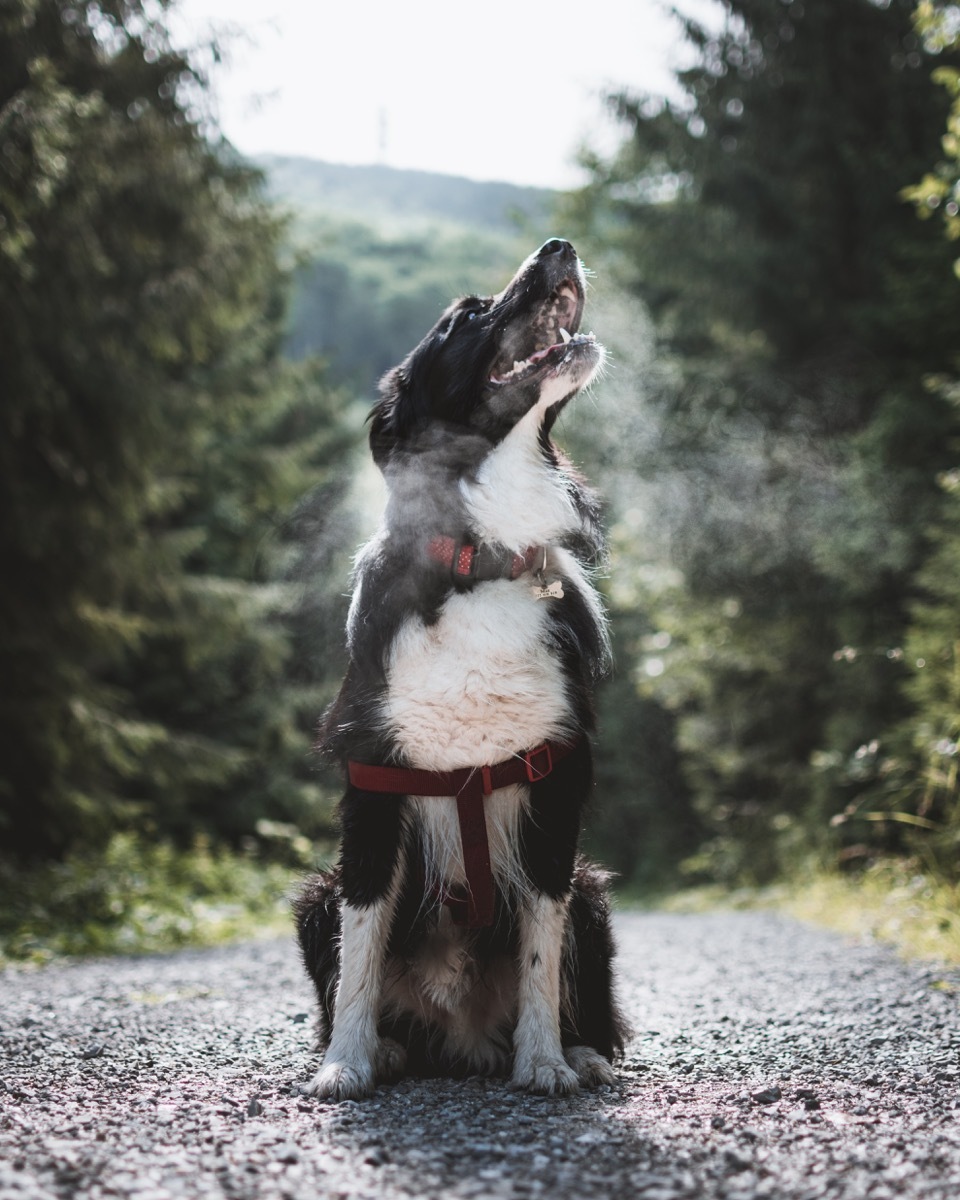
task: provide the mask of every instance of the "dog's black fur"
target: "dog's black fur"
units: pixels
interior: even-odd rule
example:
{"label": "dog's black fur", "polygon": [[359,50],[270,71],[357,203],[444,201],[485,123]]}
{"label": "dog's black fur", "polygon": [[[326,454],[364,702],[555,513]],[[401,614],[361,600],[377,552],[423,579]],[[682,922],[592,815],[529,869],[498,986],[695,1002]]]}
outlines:
{"label": "dog's black fur", "polygon": [[[513,999],[487,1029],[482,1005],[473,1016],[478,1048],[445,1034],[431,955],[445,954],[474,980],[463,1000],[472,1004],[485,987],[502,992],[492,977],[513,962],[512,978],[539,969],[540,949],[518,963],[519,947],[541,934],[528,928],[533,906],[555,904],[564,928],[557,1002],[560,1042],[580,1083],[606,1082],[609,1077],[584,1046],[611,1062],[622,1047],[625,1028],[613,998],[611,937],[604,873],[576,856],[581,814],[593,781],[588,734],[594,727],[593,686],[608,664],[604,620],[584,571],[599,563],[603,551],[598,502],[549,438],[558,413],[597,368],[604,354],[591,337],[564,338],[559,327],[575,335],[583,307],[583,275],[572,245],[554,238],[530,257],[500,296],[457,300],[403,363],[385,377],[369,429],[372,454],[388,482],[389,497],[382,529],[359,557],[348,629],[349,667],[340,694],[321,724],[321,749],[336,761],[437,768],[389,715],[398,683],[392,669],[403,630],[433,631],[449,623],[458,595],[470,602],[455,609],[467,623],[493,591],[507,604],[516,596],[519,620],[530,621],[530,578],[460,581],[427,548],[439,534],[476,545],[485,542],[469,487],[482,485],[490,457],[536,409],[531,480],[544,481],[545,503],[566,514],[548,539],[565,594],[537,606],[538,653],[545,651],[563,694],[550,701],[559,714],[526,745],[506,745],[499,759],[522,753],[547,737],[583,738],[546,778],[517,789],[516,816],[505,818],[517,843],[511,878],[496,876],[496,915],[490,928],[459,930],[425,884],[432,844],[424,828],[439,810],[419,808],[407,797],[348,788],[341,803],[342,848],[338,869],[310,878],[294,905],[301,950],[319,999],[321,1044],[337,1043],[334,1009],[348,1002],[337,995],[345,909],[358,928],[382,919],[384,937],[356,994],[348,1000],[357,1012],[367,1003],[376,1018],[376,1036],[355,1034],[344,1012],[340,1038],[313,1084],[318,1095],[344,1098],[368,1093],[377,1078],[404,1069],[426,1074],[508,1069],[513,1050],[515,1082],[541,1092],[571,1091],[578,1081],[543,1053],[512,1046],[519,1000]],[[456,863],[432,862],[443,880],[456,873]],[[459,721],[472,738],[467,718],[450,711],[454,739]],[[514,500],[513,526],[522,530],[527,518]],[[416,729],[416,695],[402,709]],[[530,513],[531,528],[548,528],[549,519]],[[491,765],[464,758],[441,768]],[[452,798],[420,800],[422,806],[454,805]],[[551,1045],[550,1017],[536,1036]],[[410,1001],[418,986],[427,1000]],[[537,993],[546,1005],[550,989]]]}

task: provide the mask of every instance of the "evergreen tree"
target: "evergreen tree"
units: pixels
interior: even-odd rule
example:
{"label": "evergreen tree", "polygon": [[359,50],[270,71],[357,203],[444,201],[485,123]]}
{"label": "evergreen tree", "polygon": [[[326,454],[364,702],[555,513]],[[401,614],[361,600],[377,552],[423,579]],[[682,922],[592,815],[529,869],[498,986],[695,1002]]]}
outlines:
{"label": "evergreen tree", "polygon": [[946,107],[912,27],[909,0],[725,0],[726,24],[716,35],[690,19],[684,25],[699,61],[679,75],[684,99],[670,104],[624,94],[613,101],[631,134],[613,163],[594,162],[596,183],[579,201],[591,230],[616,240],[630,286],[650,305],[661,348],[636,433],[650,516],[658,540],[644,549],[679,566],[683,583],[649,602],[669,644],[662,673],[643,685],[677,712],[685,765],[727,876],[767,877],[781,867],[780,847],[792,845],[798,819],[824,831],[828,818],[871,782],[878,756],[873,743],[903,709],[901,646],[912,577],[923,557],[923,531],[940,506],[935,470],[948,465],[948,436],[956,421],[948,403],[922,385],[926,372],[947,369],[957,348],[958,308],[944,266],[948,251],[933,231],[916,222],[899,193],[933,161]]}
{"label": "evergreen tree", "polygon": [[[945,496],[941,513],[926,535],[932,550],[917,577],[917,588],[902,654],[907,679],[905,690],[912,706],[888,738],[876,787],[863,799],[874,807],[870,817],[911,832],[910,842],[941,875],[957,880],[960,835],[960,602],[960,473],[956,466],[957,440],[950,446],[955,465],[938,476]],[[933,73],[933,80],[946,88],[951,104],[942,143],[942,157],[922,179],[903,193],[915,203],[917,214],[926,220],[939,213],[947,239],[954,243],[960,234],[960,69],[942,64]],[[960,52],[960,5],[921,0],[916,12],[916,30],[934,56]],[[955,379],[930,376],[927,387],[960,409],[960,388]],[[860,804],[854,803],[842,817],[852,823],[864,816]],[[954,274],[960,274],[960,260],[954,262]]]}
{"label": "evergreen tree", "polygon": [[278,518],[306,488],[324,486],[324,470],[341,448],[336,424],[339,402],[310,367],[279,370],[283,280],[276,261],[284,231],[262,198],[260,179],[205,127],[202,78],[170,45],[163,22],[166,4],[126,0],[13,0],[0,11],[0,423],[0,554],[5,574],[0,613],[0,739],[0,833],[5,848],[24,854],[58,853],[81,840],[96,843],[119,823],[134,821],[163,832],[202,828],[237,835],[261,815],[289,815],[304,798],[299,765],[307,746],[298,695],[287,687],[290,645],[283,623],[291,599],[271,581],[282,546],[273,536]]}

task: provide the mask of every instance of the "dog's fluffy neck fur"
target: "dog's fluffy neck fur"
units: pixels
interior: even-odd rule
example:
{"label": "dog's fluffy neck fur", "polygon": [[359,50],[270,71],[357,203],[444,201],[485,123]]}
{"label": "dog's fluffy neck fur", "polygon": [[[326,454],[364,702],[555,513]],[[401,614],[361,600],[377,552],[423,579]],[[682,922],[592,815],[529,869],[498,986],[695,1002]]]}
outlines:
{"label": "dog's fluffy neck fur", "polygon": [[436,435],[431,444],[397,456],[384,472],[389,496],[380,530],[400,542],[423,542],[440,533],[503,546],[517,553],[532,545],[562,545],[587,539],[600,549],[592,514],[576,504],[576,489],[568,466],[545,432],[543,406],[534,407],[505,437],[492,447],[484,438],[447,436],[446,454],[438,452]]}
{"label": "dog's fluffy neck fur", "polygon": [[460,485],[471,526],[482,540],[503,544],[516,553],[527,546],[554,544],[579,531],[582,524],[565,477],[554,455],[546,457],[542,435],[544,410],[539,404],[524,417],[482,462],[474,480],[462,478]]}

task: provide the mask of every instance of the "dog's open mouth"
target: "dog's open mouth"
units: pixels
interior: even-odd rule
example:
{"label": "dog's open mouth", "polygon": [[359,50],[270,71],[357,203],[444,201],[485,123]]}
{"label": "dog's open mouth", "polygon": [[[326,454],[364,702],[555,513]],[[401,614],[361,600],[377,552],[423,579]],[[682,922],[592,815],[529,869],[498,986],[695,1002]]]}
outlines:
{"label": "dog's open mouth", "polygon": [[523,359],[497,360],[488,382],[497,385],[513,384],[551,368],[556,369],[577,355],[579,346],[595,343],[594,333],[580,334],[578,330],[583,308],[582,291],[573,280],[565,280],[554,290],[534,316],[523,339],[522,348],[528,352]]}

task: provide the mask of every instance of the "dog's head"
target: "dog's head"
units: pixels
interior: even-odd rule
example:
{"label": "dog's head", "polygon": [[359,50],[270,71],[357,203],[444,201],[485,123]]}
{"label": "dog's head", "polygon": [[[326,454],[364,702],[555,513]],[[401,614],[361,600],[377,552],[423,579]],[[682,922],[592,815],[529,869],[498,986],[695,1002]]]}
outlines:
{"label": "dog's head", "polygon": [[381,398],[372,414],[370,441],[374,457],[382,468],[396,450],[419,450],[452,433],[487,446],[501,440],[531,409],[539,408],[547,432],[562,406],[594,377],[605,353],[592,335],[579,333],[584,304],[584,273],[572,244],[552,238],[529,257],[501,294],[489,297],[468,296],[453,303],[423,340],[381,383]]}

